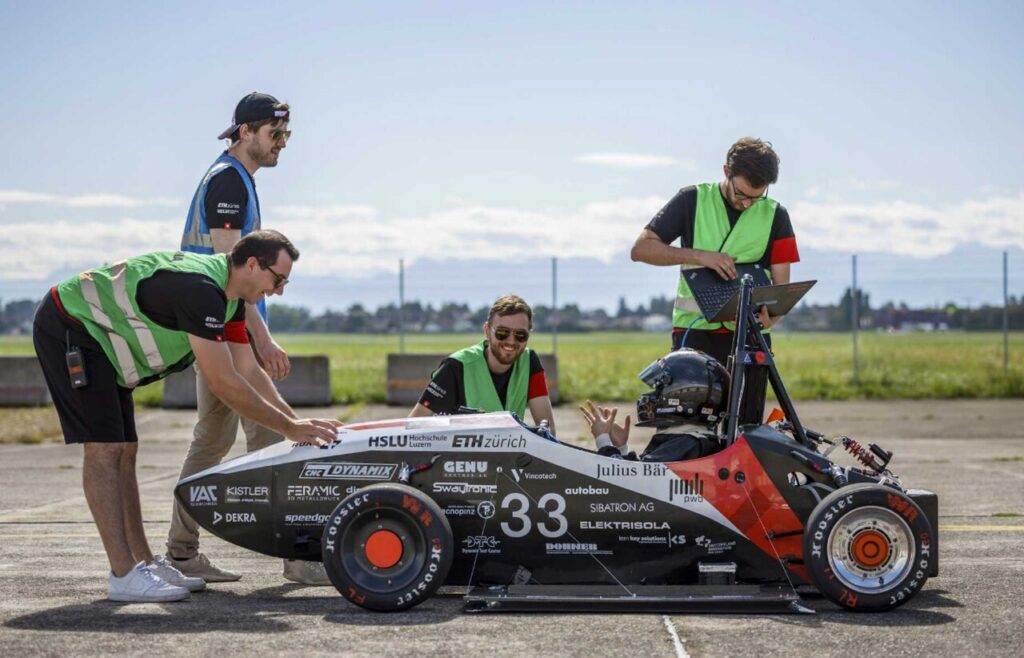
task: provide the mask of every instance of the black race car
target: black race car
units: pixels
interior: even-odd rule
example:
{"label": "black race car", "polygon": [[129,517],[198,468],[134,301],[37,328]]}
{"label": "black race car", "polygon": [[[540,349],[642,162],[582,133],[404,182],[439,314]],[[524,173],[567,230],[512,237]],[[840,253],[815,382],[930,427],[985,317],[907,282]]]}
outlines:
{"label": "black race car", "polygon": [[[543,428],[529,428],[507,413],[406,418],[349,425],[339,432],[337,442],[323,447],[282,442],[181,480],[174,493],[199,525],[227,541],[272,556],[322,561],[331,580],[342,595],[361,607],[384,611],[405,609],[422,602],[443,585],[469,587],[467,610],[516,610],[801,611],[799,591],[814,588],[844,608],[863,611],[888,610],[909,601],[938,570],[937,497],[931,492],[906,489],[888,469],[890,454],[874,445],[864,447],[845,437],[832,441],[801,426],[759,333],[746,331],[736,350],[733,381],[755,364],[768,367],[786,418],[773,424],[739,427],[733,414],[726,414],[721,451],[690,461],[657,463],[611,458],[554,440]],[[853,454],[863,467],[844,468],[827,458],[827,451],[840,446]],[[735,391],[728,409],[739,407]]]}

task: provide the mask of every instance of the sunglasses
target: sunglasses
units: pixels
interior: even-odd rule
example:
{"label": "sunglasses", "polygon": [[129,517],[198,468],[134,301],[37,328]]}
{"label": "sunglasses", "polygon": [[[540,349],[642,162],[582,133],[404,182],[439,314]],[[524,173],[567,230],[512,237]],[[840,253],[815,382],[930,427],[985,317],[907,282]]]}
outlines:
{"label": "sunglasses", "polygon": [[274,142],[281,141],[287,142],[290,138],[293,131],[289,130],[276,129],[271,132],[271,137]]}
{"label": "sunglasses", "polygon": [[281,274],[277,272],[271,267],[267,265],[260,264],[261,269],[269,270],[275,277],[274,286],[275,289],[280,288],[286,285],[289,281],[288,277]]}
{"label": "sunglasses", "polygon": [[519,343],[525,343],[529,340],[530,332],[522,329],[515,329],[515,330],[505,327],[496,327],[494,330],[494,337],[499,341],[506,340],[510,335],[514,337],[515,341]]}

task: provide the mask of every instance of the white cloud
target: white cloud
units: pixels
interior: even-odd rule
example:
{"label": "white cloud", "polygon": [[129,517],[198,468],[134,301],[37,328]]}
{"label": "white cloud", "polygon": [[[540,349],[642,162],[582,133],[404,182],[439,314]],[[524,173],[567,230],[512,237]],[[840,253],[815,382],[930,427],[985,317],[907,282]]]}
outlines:
{"label": "white cloud", "polygon": [[43,194],[19,190],[0,190],[0,203],[11,204],[37,203],[71,207],[106,208],[133,208],[153,206],[160,207],[183,207],[183,200],[164,197],[152,198],[139,198],[122,195],[100,193],[72,196],[65,196],[49,194]]}
{"label": "white cloud", "polygon": [[[677,159],[669,156],[649,154],[619,153],[605,153],[597,153],[583,154],[576,156],[575,161],[580,163],[622,168],[644,168],[673,166],[680,163]],[[684,163],[687,168],[694,168],[690,163]]]}
{"label": "white cloud", "polygon": [[859,203],[800,201],[789,209],[801,246],[856,252],[878,252],[926,258],[950,253],[957,245],[972,244],[1001,249],[1011,246],[1024,248],[1024,193],[1015,197],[997,196],[963,202],[956,205],[939,208],[903,201]]}
{"label": "white cloud", "polygon": [[[266,216],[275,218],[273,227],[287,234],[303,253],[297,275],[361,277],[397,269],[400,257],[409,265],[419,260],[491,260],[512,261],[550,257],[610,260],[623,255],[644,226],[667,199],[651,196],[589,203],[574,209],[531,209],[491,206],[467,200],[419,215],[389,216],[371,205],[279,206],[269,208]],[[995,196],[940,208],[904,201],[860,203],[807,200],[789,206],[799,243],[804,248],[886,253],[918,257],[942,256],[961,244],[977,244],[995,248],[1024,247],[1024,193],[1015,197]],[[130,217],[105,221],[74,221],[72,206],[60,211],[72,216],[5,224],[4,240],[0,242],[0,280],[46,280],[56,271],[84,269],[149,251],[176,248],[183,222],[178,215],[154,222]]]}

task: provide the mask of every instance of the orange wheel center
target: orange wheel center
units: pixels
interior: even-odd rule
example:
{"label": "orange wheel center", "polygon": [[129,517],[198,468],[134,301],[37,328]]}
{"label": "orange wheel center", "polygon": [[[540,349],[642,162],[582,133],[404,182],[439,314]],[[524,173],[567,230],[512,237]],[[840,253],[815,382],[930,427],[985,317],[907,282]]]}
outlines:
{"label": "orange wheel center", "polygon": [[852,543],[851,554],[854,560],[861,566],[867,568],[874,568],[886,562],[890,551],[888,543],[882,534],[874,530],[867,530],[858,534]]}
{"label": "orange wheel center", "polygon": [[397,564],[402,555],[403,549],[401,540],[395,533],[389,530],[377,530],[370,535],[366,542],[365,551],[368,561],[374,566],[382,569],[389,568]]}

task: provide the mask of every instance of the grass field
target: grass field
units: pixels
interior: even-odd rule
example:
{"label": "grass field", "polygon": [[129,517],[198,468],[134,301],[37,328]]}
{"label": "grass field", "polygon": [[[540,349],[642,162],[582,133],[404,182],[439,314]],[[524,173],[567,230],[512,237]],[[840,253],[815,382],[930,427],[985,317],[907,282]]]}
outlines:
{"label": "grass field", "polygon": [[[1010,334],[1010,369],[1004,376],[1001,333],[954,333],[860,334],[860,382],[854,384],[851,336],[844,334],[810,333],[777,333],[774,339],[779,369],[794,399],[1024,397],[1024,333]],[[645,366],[667,350],[668,335],[643,333],[561,334],[558,339],[559,383],[564,400],[631,400],[644,388],[635,375]],[[327,354],[331,360],[333,398],[339,403],[384,401],[386,353],[398,351],[398,336],[299,334],[277,336],[290,354]],[[449,353],[478,339],[474,334],[407,335],[406,351],[412,353]],[[0,338],[0,354],[32,354],[31,340],[25,336]],[[159,383],[136,391],[137,404],[157,404],[163,391]],[[543,353],[552,351],[551,335],[539,334],[531,338],[531,346]]]}

